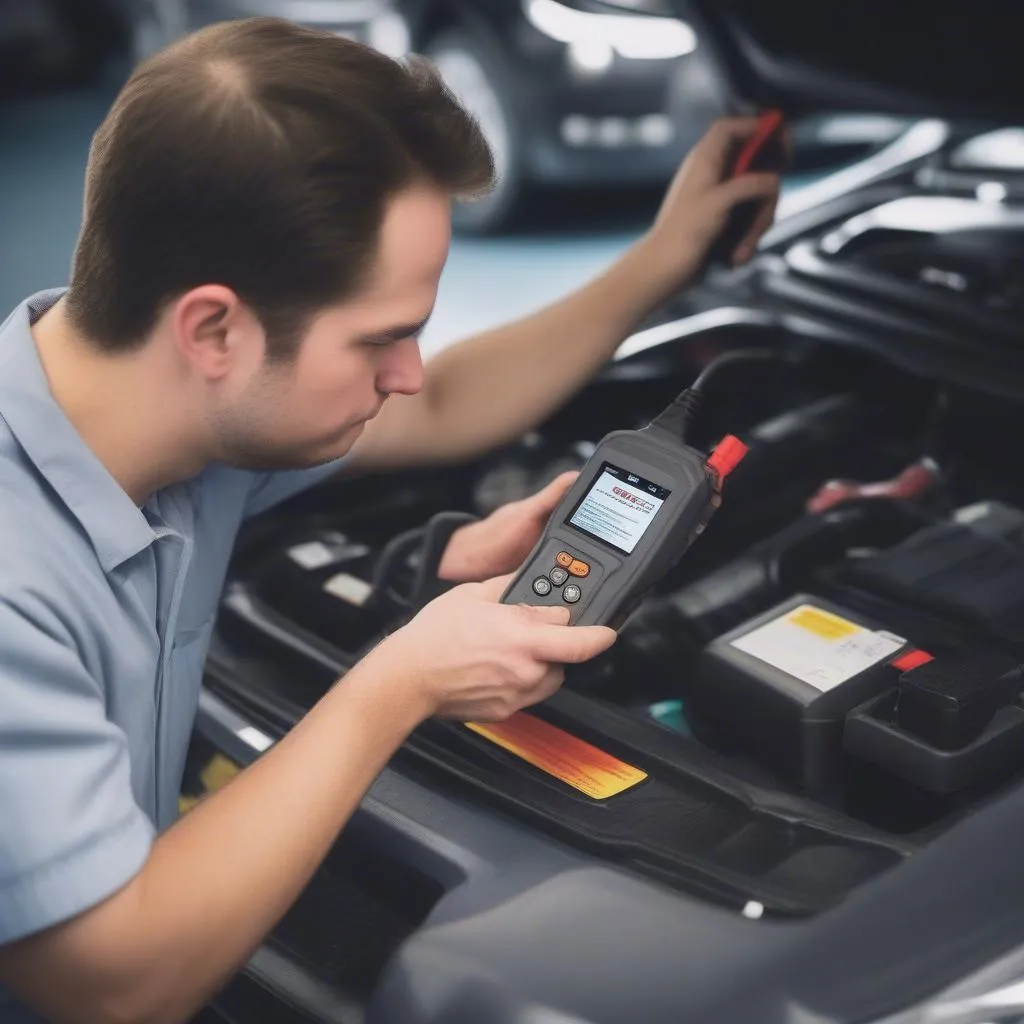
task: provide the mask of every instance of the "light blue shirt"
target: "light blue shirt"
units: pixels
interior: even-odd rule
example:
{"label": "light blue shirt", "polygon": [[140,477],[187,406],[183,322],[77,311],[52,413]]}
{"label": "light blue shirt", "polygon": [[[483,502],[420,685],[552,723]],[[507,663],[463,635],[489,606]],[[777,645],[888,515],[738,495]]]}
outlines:
{"label": "light blue shirt", "polygon": [[[156,834],[173,823],[205,658],[229,558],[240,522],[336,472],[336,464],[300,472],[257,474],[214,465],[195,478],[159,491],[140,510],[86,445],[51,396],[29,327],[63,292],[42,292],[20,305],[0,328],[0,944],[74,917],[113,894],[140,871]],[[0,1023],[33,1020],[0,991]]]}

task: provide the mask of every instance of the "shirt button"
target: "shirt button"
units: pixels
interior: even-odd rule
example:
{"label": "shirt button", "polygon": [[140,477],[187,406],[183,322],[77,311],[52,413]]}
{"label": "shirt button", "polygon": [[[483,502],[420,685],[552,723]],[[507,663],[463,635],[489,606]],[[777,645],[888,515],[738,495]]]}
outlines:
{"label": "shirt button", "polygon": [[567,585],[562,593],[563,599],[566,603],[575,603],[579,601],[581,597],[581,591],[580,587],[574,584]]}
{"label": "shirt button", "polygon": [[568,577],[568,573],[566,569],[560,567],[556,567],[549,572],[548,577],[555,586],[560,586],[565,583]]}
{"label": "shirt button", "polygon": [[552,586],[551,582],[545,577],[538,577],[533,582],[532,587],[535,593],[541,596],[546,596],[551,592]]}

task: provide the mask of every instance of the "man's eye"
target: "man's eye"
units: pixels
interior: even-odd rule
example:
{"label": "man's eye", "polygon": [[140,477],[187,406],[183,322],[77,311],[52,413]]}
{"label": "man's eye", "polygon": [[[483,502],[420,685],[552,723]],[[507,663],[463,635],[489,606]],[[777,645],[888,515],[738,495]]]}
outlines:
{"label": "man's eye", "polygon": [[415,335],[409,335],[399,338],[392,338],[375,340],[371,342],[371,346],[378,348],[386,348],[394,346],[403,341],[410,340],[416,340],[417,336]]}

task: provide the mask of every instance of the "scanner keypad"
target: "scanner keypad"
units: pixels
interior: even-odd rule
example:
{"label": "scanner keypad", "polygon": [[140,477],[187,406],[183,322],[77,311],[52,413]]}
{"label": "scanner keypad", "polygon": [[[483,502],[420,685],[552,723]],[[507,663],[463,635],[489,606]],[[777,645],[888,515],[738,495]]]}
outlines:
{"label": "scanner keypad", "polygon": [[[566,551],[560,551],[555,558],[556,566],[548,573],[548,579],[556,586],[563,586],[571,575],[576,580],[581,580],[590,574],[591,568],[589,564]],[[575,604],[582,598],[582,589],[575,581],[562,589],[562,600],[568,604]]]}

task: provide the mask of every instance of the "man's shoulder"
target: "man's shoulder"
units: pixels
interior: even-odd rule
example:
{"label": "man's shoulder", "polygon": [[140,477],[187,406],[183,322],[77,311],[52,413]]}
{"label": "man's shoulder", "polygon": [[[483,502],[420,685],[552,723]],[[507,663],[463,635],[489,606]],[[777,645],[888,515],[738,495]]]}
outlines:
{"label": "man's shoulder", "polygon": [[55,585],[62,585],[89,556],[90,545],[74,518],[69,515],[58,497],[25,456],[0,418],[0,579],[9,582],[12,577],[53,581]]}

